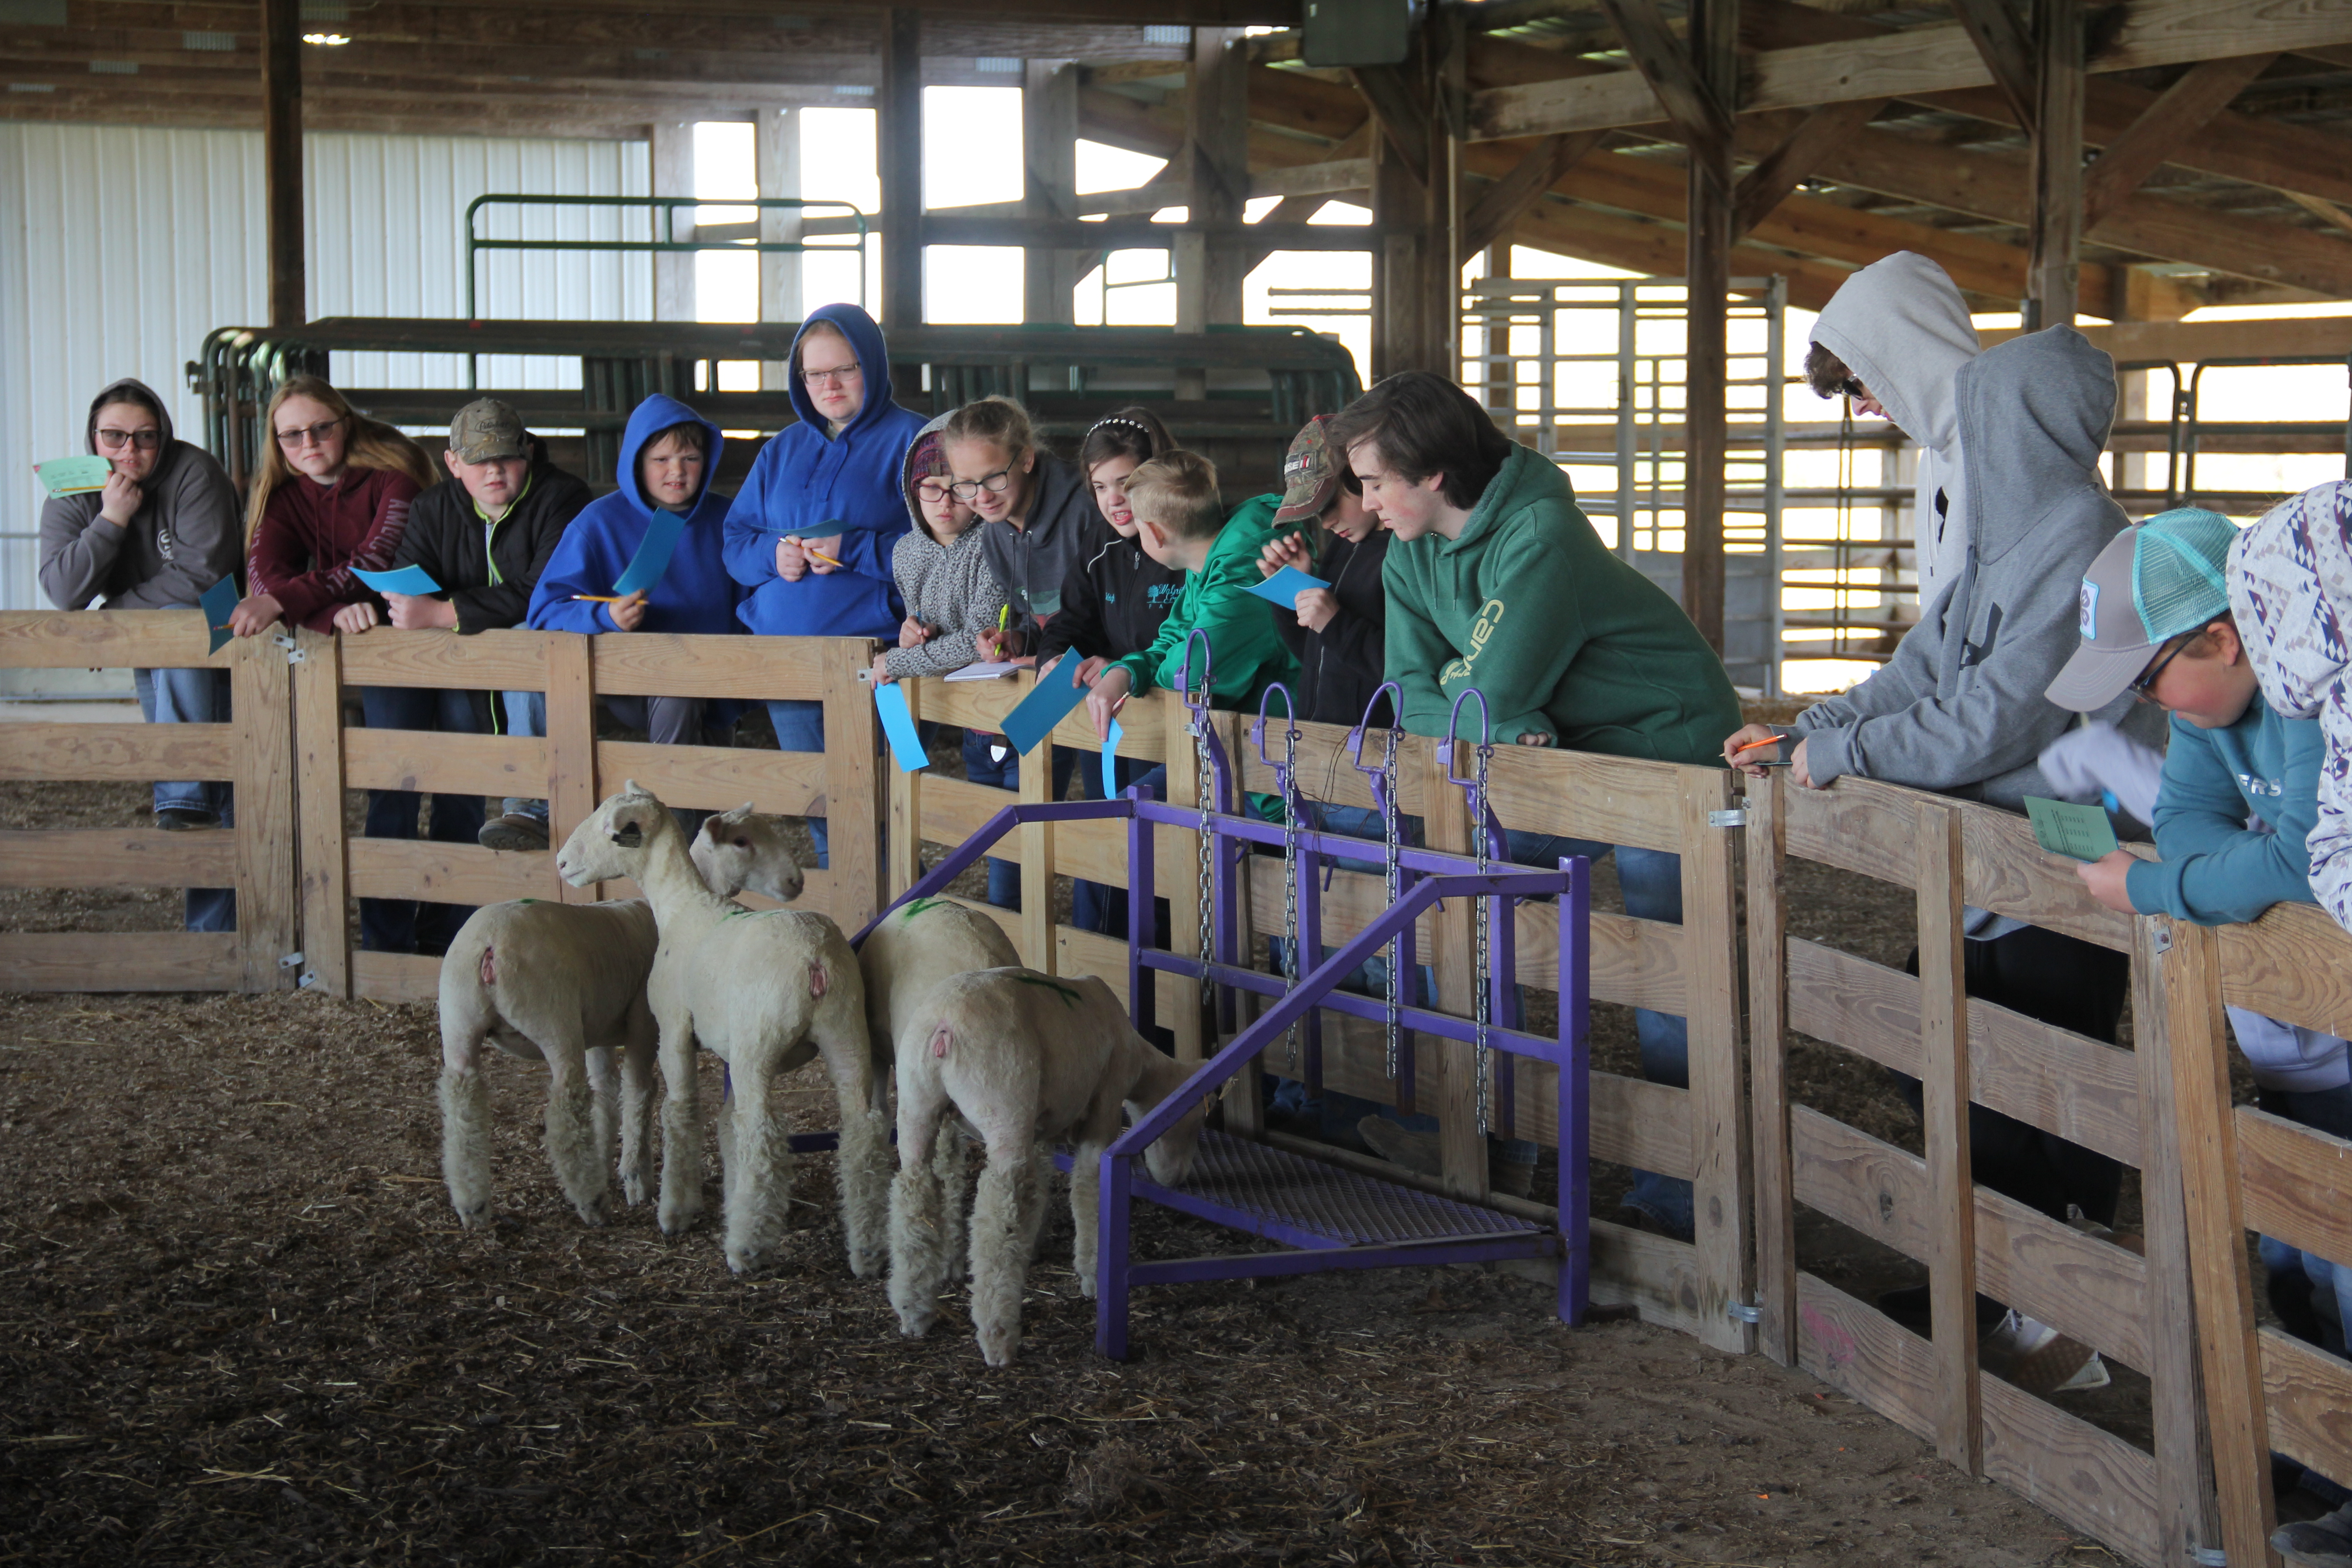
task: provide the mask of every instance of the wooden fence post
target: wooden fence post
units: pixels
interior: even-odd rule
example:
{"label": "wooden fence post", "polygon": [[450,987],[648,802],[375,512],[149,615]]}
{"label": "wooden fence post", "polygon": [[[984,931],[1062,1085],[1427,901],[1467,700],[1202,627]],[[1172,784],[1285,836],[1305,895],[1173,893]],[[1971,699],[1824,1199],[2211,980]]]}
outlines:
{"label": "wooden fence post", "polygon": [[871,666],[874,645],[866,639],[828,639],[824,690],[825,733],[826,812],[830,841],[828,859],[836,891],[834,916],[845,931],[855,931],[874,916],[881,906],[881,868],[877,839],[883,809],[877,752],[880,732],[870,684],[858,677]]}
{"label": "wooden fence post", "polygon": [[[1423,1055],[1442,1060],[1444,1078],[1433,1105],[1438,1117],[1444,1181],[1449,1192],[1470,1202],[1484,1202],[1490,1194],[1487,1144],[1477,1125],[1478,1081],[1475,1048],[1466,1041],[1432,1040],[1436,1048]],[[1433,742],[1423,742],[1409,748],[1405,760],[1416,767],[1421,782],[1425,842],[1432,850],[1465,856],[1475,853],[1465,798],[1454,784]],[[1471,1012],[1475,990],[1471,950],[1475,900],[1448,900],[1431,916],[1436,951],[1423,960],[1434,963],[1438,996],[1433,1005],[1465,1016]],[[1417,982],[1412,975],[1403,976],[1404,994],[1411,998]]]}
{"label": "wooden fence post", "polygon": [[[551,847],[560,848],[572,832],[593,812],[601,796],[597,774],[596,721],[592,639],[586,634],[550,633],[547,648],[545,748],[547,760]],[[568,904],[595,901],[603,896],[601,883],[578,889],[557,878],[558,898]]]}
{"label": "wooden fence post", "polygon": [[1714,815],[1733,807],[1732,775],[1726,770],[1684,773],[1681,868],[1685,950],[1688,959],[1686,1032],[1700,1337],[1703,1342],[1733,1353],[1747,1353],[1755,1345],[1750,1327],[1728,1310],[1748,1304],[1751,1272],[1748,1247],[1749,1127],[1744,1096],[1744,1055],[1740,1029],[1737,898],[1733,860],[1737,839],[1729,826],[1717,826]]}
{"label": "wooden fence post", "polygon": [[1792,1158],[1790,1141],[1786,1032],[1787,978],[1785,910],[1786,821],[1781,810],[1785,774],[1777,771],[1747,784],[1747,864],[1749,996],[1748,1027],[1759,1348],[1782,1366],[1797,1364],[1797,1279]]}
{"label": "wooden fence post", "polygon": [[290,650],[274,634],[236,640],[232,646],[232,714],[237,743],[234,794],[236,859],[236,892],[242,990],[251,993],[294,987],[299,967],[285,962],[299,952],[299,896],[296,863]]}
{"label": "wooden fence post", "polygon": [[351,994],[347,841],[344,816],[344,759],[340,637],[302,630],[294,634],[304,661],[293,669],[294,739],[298,759],[296,809],[299,831],[302,948],[312,987],[328,995],[347,999]]}
{"label": "wooden fence post", "polygon": [[[1023,823],[1017,830],[1022,902],[1018,917],[1020,937],[1017,945],[1027,966],[1047,974],[1058,972],[1054,868],[1056,830],[1051,822]],[[1027,756],[1021,759],[1017,779],[1017,799],[1024,804],[1044,804],[1051,801],[1055,742],[1050,735]]]}
{"label": "wooden fence post", "polygon": [[2158,1482],[2158,1537],[2165,1558],[2176,1562],[2221,1541],[2201,1385],[2171,1051],[2171,1029],[2164,974],[2170,923],[2145,918],[2136,921],[2132,967],[2135,1056],[2140,1070],[2143,1235],[2148,1289],[2147,1310],[2152,1415]]}
{"label": "wooden fence post", "polygon": [[1916,892],[1924,1122],[1930,1217],[1930,1288],[1936,1382],[1934,1422],[1938,1455],[1973,1476],[1982,1474],[1982,1429],[1975,1313],[1975,1197],[1969,1140],[1970,1075],[1964,973],[1963,816],[1950,805],[1923,801],[1916,808]]}
{"label": "wooden fence post", "polygon": [[[1197,848],[1174,858],[1155,857],[1155,882],[1170,900],[1171,950],[1181,954],[1194,952],[1202,905],[1197,873]],[[1178,693],[1171,691],[1163,701],[1169,804],[1198,808],[1204,786],[1190,727],[1190,711]],[[1207,1026],[1207,1011],[1199,1004],[1200,988],[1172,976],[1160,981],[1182,998],[1174,1005],[1173,1031],[1178,1060],[1196,1064],[1205,1058],[1210,1037]]]}
{"label": "wooden fence post", "polygon": [[2166,1024],[2189,1243],[2224,1552],[2232,1564],[2263,1564],[2275,1562],[2267,1543],[2276,1518],[2268,1471],[2269,1435],[2251,1278],[2244,1240],[2246,1231],[2223,1020],[2218,940],[2212,929],[2170,921],[2171,948],[2162,962]]}

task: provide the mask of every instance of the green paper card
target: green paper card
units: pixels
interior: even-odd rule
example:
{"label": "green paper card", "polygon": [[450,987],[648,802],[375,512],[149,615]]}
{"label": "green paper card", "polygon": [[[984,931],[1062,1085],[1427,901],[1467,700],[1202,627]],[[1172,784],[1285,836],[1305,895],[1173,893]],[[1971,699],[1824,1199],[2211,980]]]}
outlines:
{"label": "green paper card", "polygon": [[2100,806],[2072,804],[2030,795],[2023,799],[2040,847],[2052,853],[2085,862],[2096,860],[2120,847],[2106,813]]}
{"label": "green paper card", "polygon": [[109,459],[92,455],[63,458],[35,465],[36,475],[50,498],[102,489],[112,471]]}

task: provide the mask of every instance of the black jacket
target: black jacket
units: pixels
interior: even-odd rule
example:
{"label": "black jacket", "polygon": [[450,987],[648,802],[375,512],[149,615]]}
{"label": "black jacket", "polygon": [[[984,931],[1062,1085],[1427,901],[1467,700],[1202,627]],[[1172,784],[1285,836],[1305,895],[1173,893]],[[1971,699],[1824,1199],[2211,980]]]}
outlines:
{"label": "black jacket", "polygon": [[[533,436],[531,477],[525,493],[496,528],[486,554],[486,528],[462,482],[453,476],[424,491],[412,502],[406,529],[392,565],[421,565],[444,588],[457,611],[460,634],[520,626],[525,621],[531,595],[566,526],[593,498],[587,484],[548,461],[544,441]],[[500,581],[490,582],[489,562],[494,557]]]}
{"label": "black jacket", "polygon": [[[1359,723],[1383,679],[1385,610],[1382,569],[1391,534],[1378,528],[1360,544],[1351,544],[1337,534],[1322,534],[1322,554],[1313,573],[1331,582],[1340,608],[1320,633],[1307,632],[1293,614],[1276,607],[1272,616],[1278,634],[1300,660],[1299,689],[1303,721],[1349,726]],[[1389,703],[1370,721],[1377,727],[1388,727]]]}
{"label": "black jacket", "polygon": [[1184,573],[1155,563],[1137,542],[1123,538],[1099,514],[1088,520],[1083,550],[1064,580],[1060,611],[1045,622],[1039,651],[1041,662],[1074,648],[1080,657],[1123,658],[1147,650],[1181,596]]}

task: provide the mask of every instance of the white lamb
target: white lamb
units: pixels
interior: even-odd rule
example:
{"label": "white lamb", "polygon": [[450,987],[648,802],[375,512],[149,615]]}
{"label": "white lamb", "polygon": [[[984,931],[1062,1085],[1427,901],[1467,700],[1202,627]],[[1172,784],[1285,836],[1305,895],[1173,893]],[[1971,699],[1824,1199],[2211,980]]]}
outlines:
{"label": "white lamb", "polygon": [[[642,899],[575,905],[526,899],[482,907],[468,919],[450,945],[440,972],[439,1011],[445,1061],[439,1082],[445,1178],[462,1225],[487,1224],[491,1196],[488,1097],[479,1068],[486,1041],[512,1056],[546,1061],[550,1070],[545,1143],[560,1185],[585,1223],[604,1222],[617,1119],[624,1188],[630,1205],[644,1201],[651,1174],[646,1131],[656,1033],[645,990],[658,940],[654,917]],[[786,902],[800,895],[803,877],[785,840],[782,818],[755,813],[747,805],[706,818],[689,853],[701,878],[721,898],[749,889]],[[616,1112],[614,1057],[618,1051],[623,1094]]]}
{"label": "white lamb", "polygon": [[728,1264],[740,1274],[770,1262],[787,1232],[792,1163],[787,1129],[770,1105],[776,1077],[821,1054],[833,1080],[840,1116],[837,1165],[844,1226],[851,1267],[861,1278],[880,1271],[886,1254],[888,1167],[887,1122],[874,1106],[873,1071],[858,960],[837,926],[824,915],[786,909],[753,914],[714,895],[695,874],[681,831],[658,800],[631,781],[572,833],[557,859],[558,871],[575,886],[607,878],[633,877],[647,896],[660,935],[647,987],[666,1087],[659,1224],[665,1235],[677,1236],[701,1211],[694,1049],[698,1041],[727,1062],[732,1095],[721,1120],[722,1193]]}
{"label": "white lamb", "polygon": [[[1076,1229],[1074,1267],[1087,1297],[1096,1293],[1099,1156],[1120,1133],[1122,1106],[1140,1117],[1183,1084],[1191,1070],[1140,1037],[1106,982],[1092,976],[1059,979],[1013,966],[957,975],[932,988],[906,1022],[896,1042],[899,1169],[890,1194],[891,1300],[906,1336],[919,1337],[933,1324],[951,1261],[942,1242],[942,1195],[932,1150],[950,1106],[977,1131],[988,1152],[971,1221],[971,1316],[988,1365],[1008,1365],[1019,1343],[1022,1289],[1043,1213],[1044,1147],[1065,1138],[1074,1145],[1070,1205]],[[1153,1179],[1173,1185],[1188,1175],[1208,1104],[1204,1100],[1144,1152]]]}

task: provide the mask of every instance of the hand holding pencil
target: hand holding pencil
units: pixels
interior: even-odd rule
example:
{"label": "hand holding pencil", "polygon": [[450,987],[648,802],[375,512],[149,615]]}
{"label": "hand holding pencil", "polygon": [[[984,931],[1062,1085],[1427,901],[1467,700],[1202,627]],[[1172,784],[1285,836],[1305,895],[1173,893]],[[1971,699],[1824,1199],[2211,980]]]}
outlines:
{"label": "hand holding pencil", "polygon": [[776,555],[779,574],[787,581],[798,581],[803,575],[813,573],[821,575],[848,569],[839,556],[842,535],[835,534],[819,539],[804,539],[798,535],[784,535],[779,540]]}

